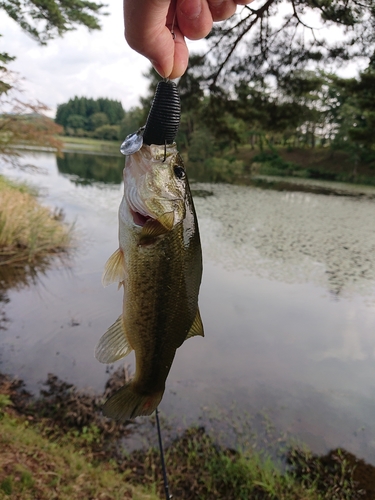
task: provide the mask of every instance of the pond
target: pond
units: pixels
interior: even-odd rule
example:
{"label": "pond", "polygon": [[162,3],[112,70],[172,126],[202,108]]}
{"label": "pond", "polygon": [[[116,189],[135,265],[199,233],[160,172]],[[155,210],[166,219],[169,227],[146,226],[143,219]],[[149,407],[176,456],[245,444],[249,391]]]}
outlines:
{"label": "pond", "polygon": [[[287,433],[304,442],[314,451],[321,453],[332,447],[342,446],[373,463],[375,456],[375,189],[343,185],[341,196],[200,182],[190,176],[200,227],[204,261],[204,273],[200,296],[200,306],[206,337],[189,339],[178,351],[169,376],[161,409],[165,414],[174,416],[182,425],[207,419],[214,413],[216,419],[229,419],[259,412],[267,416],[280,433]],[[122,296],[115,285],[102,289],[101,276],[105,261],[117,247],[117,211],[122,195],[121,181],[122,158],[67,153],[63,159],[44,153],[25,157],[24,162],[38,166],[37,170],[15,170],[4,164],[2,171],[11,177],[24,179],[41,189],[43,203],[63,209],[68,223],[75,223],[77,247],[66,262],[58,262],[27,287],[12,287],[4,294],[0,355],[0,371],[21,377],[34,392],[51,372],[79,387],[101,391],[111,369],[97,362],[93,354],[98,339],[121,312]],[[130,355],[125,361],[134,367],[134,358]],[[329,192],[330,183],[319,183]]]}

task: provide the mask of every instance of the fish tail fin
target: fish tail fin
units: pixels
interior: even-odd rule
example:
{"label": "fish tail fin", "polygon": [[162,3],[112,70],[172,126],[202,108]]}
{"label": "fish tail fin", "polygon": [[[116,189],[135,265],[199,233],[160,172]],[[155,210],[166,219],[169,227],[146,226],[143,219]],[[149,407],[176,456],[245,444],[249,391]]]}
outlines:
{"label": "fish tail fin", "polygon": [[164,390],[151,394],[141,394],[136,388],[134,382],[129,382],[108,399],[104,405],[103,410],[103,415],[121,421],[134,418],[138,416],[151,415],[159,404],[163,396]]}

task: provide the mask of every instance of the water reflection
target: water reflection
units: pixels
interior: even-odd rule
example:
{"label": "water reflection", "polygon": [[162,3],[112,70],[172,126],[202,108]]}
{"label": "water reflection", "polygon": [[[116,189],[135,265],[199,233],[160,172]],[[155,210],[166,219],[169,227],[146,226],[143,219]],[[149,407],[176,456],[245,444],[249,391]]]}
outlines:
{"label": "water reflection", "polygon": [[[242,413],[265,410],[277,427],[305,440],[316,451],[325,451],[326,447],[343,446],[375,463],[375,336],[375,236],[374,199],[330,196],[288,191],[279,192],[251,187],[194,183],[192,187],[200,225],[204,262],[204,275],[200,298],[200,307],[207,337],[190,339],[178,351],[168,380],[161,410],[187,423],[208,417],[207,407],[221,415],[233,402]],[[14,173],[47,190],[42,202],[63,208],[68,222],[76,221],[79,244],[70,273],[53,267],[33,286],[19,290],[9,290],[5,312],[9,321],[2,333],[0,369],[25,379],[32,390],[51,372],[80,387],[90,386],[101,392],[107,379],[106,367],[94,359],[93,350],[98,339],[120,314],[122,299],[115,286],[102,289],[100,281],[104,263],[117,247],[117,212],[122,193],[119,185],[97,183],[83,185],[86,167],[77,167],[64,174],[52,155],[40,155],[38,164],[45,168],[46,174]],[[71,180],[81,175],[80,182],[73,184]],[[87,155],[85,162],[92,165],[92,157]]]}
{"label": "water reflection", "polygon": [[124,157],[76,153],[64,153],[63,157],[57,157],[57,166],[60,173],[73,175],[71,179],[75,184],[90,185],[95,181],[98,182],[120,184],[122,180],[122,171],[124,167]]}

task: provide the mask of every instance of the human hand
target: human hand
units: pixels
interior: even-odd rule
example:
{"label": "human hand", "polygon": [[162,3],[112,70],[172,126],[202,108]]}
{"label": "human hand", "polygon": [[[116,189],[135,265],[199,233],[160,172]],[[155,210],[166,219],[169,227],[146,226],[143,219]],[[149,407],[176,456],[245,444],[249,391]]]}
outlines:
{"label": "human hand", "polygon": [[[253,0],[124,0],[125,37],[130,47],[148,58],[158,73],[163,77],[172,79],[180,77],[185,71],[188,64],[189,54],[185,39],[197,40],[206,37],[211,30],[213,22],[227,19],[235,13],[237,5],[244,5],[249,3]],[[174,36],[170,33],[173,28]]]}

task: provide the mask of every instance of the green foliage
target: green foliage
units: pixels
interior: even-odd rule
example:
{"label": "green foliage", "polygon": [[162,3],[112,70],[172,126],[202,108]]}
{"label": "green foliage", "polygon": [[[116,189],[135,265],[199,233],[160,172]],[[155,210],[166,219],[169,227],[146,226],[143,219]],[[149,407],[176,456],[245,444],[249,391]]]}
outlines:
{"label": "green foliage", "polygon": [[291,175],[294,170],[298,168],[295,164],[284,160],[275,150],[271,151],[263,151],[253,157],[252,162],[255,163],[262,163],[262,169],[260,173],[269,174],[274,174]]}
{"label": "green foliage", "polygon": [[4,0],[0,3],[0,7],[25,31],[41,44],[45,44],[49,40],[58,36],[61,36],[68,31],[75,29],[78,25],[82,25],[86,27],[90,30],[96,30],[101,28],[98,20],[98,15],[102,15],[105,4],[97,3],[87,0],[73,0],[67,1],[45,0],[42,2],[35,0]]}
{"label": "green foliage", "polygon": [[[0,0],[0,8],[8,14],[21,28],[40,44],[46,44],[48,40],[52,39],[58,36],[62,36],[68,31],[74,30],[77,26],[81,25],[86,27],[90,30],[97,30],[101,28],[99,23],[98,16],[103,15],[104,4],[86,0]],[[13,82],[8,78],[10,73],[7,69],[7,64],[16,58],[4,52],[0,54],[0,95],[9,92],[13,86]]]}
{"label": "green foliage", "polygon": [[0,490],[2,490],[5,494],[10,496],[12,494],[13,490],[12,483],[13,483],[12,478],[11,476],[7,476],[1,481],[0,486]]}
{"label": "green foliage", "polygon": [[84,116],[77,114],[73,114],[68,117],[66,124],[66,126],[75,130],[81,128],[85,128],[86,124],[86,120]]}
{"label": "green foliage", "polygon": [[[59,124],[65,127],[69,127],[74,129],[81,128],[87,131],[93,130],[106,124],[115,125],[119,124],[125,115],[121,102],[106,98],[93,99],[84,97],[75,97],[67,102],[58,106],[55,121]],[[72,126],[71,121],[73,116],[75,121],[78,115],[84,119],[78,127]]]}
{"label": "green foliage", "polygon": [[350,138],[362,148],[371,149],[375,146],[375,95],[374,91],[375,87],[375,68],[370,67],[361,74],[359,80],[354,81],[349,83],[349,88],[356,102],[356,110],[357,108],[356,120],[349,132]]}
{"label": "green foliage", "polygon": [[[337,68],[347,62],[365,58],[370,59],[374,52],[373,42],[375,34],[375,13],[373,0],[305,0],[289,0],[283,2],[282,19],[280,10],[281,0],[264,0],[251,7],[245,6],[228,20],[215,26],[208,37],[210,49],[205,58],[205,64],[201,66],[201,73],[209,88],[223,84],[232,89],[239,81],[254,82],[281,78],[296,70],[302,70],[309,66],[315,68],[335,64]],[[341,30],[341,36],[330,36],[329,28]]]}
{"label": "green foliage", "polygon": [[104,125],[100,127],[99,127],[93,132],[93,136],[96,138],[106,140],[118,140],[120,137],[120,128],[119,126],[111,125]]}
{"label": "green foliage", "polygon": [[107,114],[103,112],[99,112],[92,114],[89,118],[89,125],[91,130],[94,130],[104,125],[107,125],[109,121]]}
{"label": "green foliage", "polygon": [[130,134],[136,131],[145,124],[144,111],[141,107],[135,107],[125,112],[124,116],[120,124],[120,138],[123,139]]}
{"label": "green foliage", "polygon": [[201,163],[210,158],[214,155],[216,150],[215,146],[214,139],[208,128],[203,126],[198,128],[198,127],[191,133],[190,142],[188,153],[189,162],[197,163]]}
{"label": "green foliage", "polygon": [[225,158],[219,158],[216,157],[205,160],[204,164],[204,168],[210,171],[213,182],[226,182],[230,183],[235,179],[237,180],[240,175],[244,173],[244,162],[240,160],[229,160]]}
{"label": "green foliage", "polygon": [[1,415],[1,411],[8,406],[10,406],[13,404],[9,396],[2,394],[0,394],[0,413]]}

